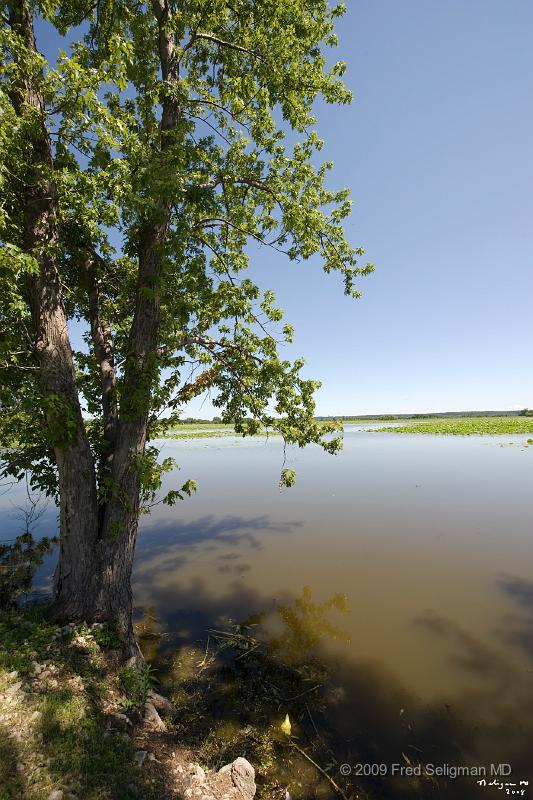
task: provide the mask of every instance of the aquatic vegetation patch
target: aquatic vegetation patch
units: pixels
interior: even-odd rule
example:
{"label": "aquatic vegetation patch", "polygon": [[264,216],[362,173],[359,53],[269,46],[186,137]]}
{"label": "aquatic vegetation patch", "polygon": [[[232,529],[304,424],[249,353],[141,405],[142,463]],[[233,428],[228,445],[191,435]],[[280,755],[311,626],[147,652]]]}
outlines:
{"label": "aquatic vegetation patch", "polygon": [[493,417],[451,418],[433,419],[406,424],[369,429],[374,432],[385,432],[415,434],[450,435],[462,436],[479,435],[510,435],[529,434],[533,433],[533,419],[523,416],[515,417]]}
{"label": "aquatic vegetation patch", "polygon": [[159,438],[176,439],[192,439],[215,438],[219,438],[236,435],[233,429],[222,428],[214,430],[209,429],[205,430],[183,431],[180,429],[169,430]]}

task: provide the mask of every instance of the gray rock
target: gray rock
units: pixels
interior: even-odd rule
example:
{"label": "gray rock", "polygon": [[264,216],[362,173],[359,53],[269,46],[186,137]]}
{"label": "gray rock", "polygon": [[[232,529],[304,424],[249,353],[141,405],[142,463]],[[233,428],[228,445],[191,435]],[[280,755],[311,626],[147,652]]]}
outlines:
{"label": "gray rock", "polygon": [[132,726],[132,722],[125,714],[116,712],[109,715],[107,727],[122,730],[126,729],[128,726]]}
{"label": "gray rock", "polygon": [[64,796],[64,794],[62,790],[53,790],[48,796],[47,800],[63,800]]}
{"label": "gray rock", "polygon": [[147,756],[147,751],[144,751],[140,750],[142,751],[137,751],[134,756],[134,760],[138,766],[142,767]]}
{"label": "gray rock", "polygon": [[218,774],[229,774],[232,783],[244,798],[253,798],[256,792],[255,779],[255,771],[251,764],[246,759],[239,757],[232,763],[221,768]]}
{"label": "gray rock", "polygon": [[238,758],[215,773],[207,773],[197,764],[190,764],[188,769],[183,773],[179,770],[174,770],[180,791],[187,800],[253,800],[256,792],[255,779],[255,770],[245,758]]}
{"label": "gray rock", "polygon": [[189,776],[191,783],[194,783],[198,785],[203,785],[206,781],[207,775],[204,769],[198,764],[190,764],[189,769],[190,771]]}
{"label": "gray rock", "polygon": [[10,697],[12,697],[18,694],[21,689],[22,685],[21,681],[18,682],[14,684],[13,684],[7,688],[4,692],[4,694]]}
{"label": "gray rock", "polygon": [[144,721],[150,725],[154,730],[159,731],[165,731],[166,727],[154,705],[150,702],[147,702],[144,707]]}
{"label": "gray rock", "polygon": [[154,706],[158,713],[174,718],[178,716],[177,708],[174,705],[169,699],[153,691],[151,691],[149,695],[149,702]]}
{"label": "gray rock", "polygon": [[145,668],[146,664],[139,650],[139,651],[130,656],[125,663],[126,668],[137,670],[140,671]]}

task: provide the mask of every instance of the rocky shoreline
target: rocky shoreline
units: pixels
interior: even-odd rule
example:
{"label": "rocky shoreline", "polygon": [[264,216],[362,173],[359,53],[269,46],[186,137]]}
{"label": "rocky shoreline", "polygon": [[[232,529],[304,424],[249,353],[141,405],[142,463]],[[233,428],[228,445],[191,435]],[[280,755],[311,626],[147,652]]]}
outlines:
{"label": "rocky shoreline", "polygon": [[19,612],[8,612],[0,617],[4,645],[0,653],[0,781],[2,800],[84,800],[104,796],[136,800],[252,800],[256,794],[255,771],[248,761],[241,757],[217,770],[209,770],[200,765],[194,753],[182,747],[172,728],[172,721],[177,712],[170,700],[150,690],[142,706],[126,702],[120,682],[120,666],[115,652],[107,651],[98,644],[98,628],[84,625],[55,628],[42,621],[34,621]]}

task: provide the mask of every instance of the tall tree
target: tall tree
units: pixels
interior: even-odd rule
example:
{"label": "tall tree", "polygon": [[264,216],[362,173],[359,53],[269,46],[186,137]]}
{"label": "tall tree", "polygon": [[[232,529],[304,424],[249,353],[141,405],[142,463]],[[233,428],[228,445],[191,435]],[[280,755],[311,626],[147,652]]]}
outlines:
{"label": "tall tree", "polygon": [[[342,83],[343,63],[326,67],[325,49],[335,45],[334,20],[345,11],[342,3],[332,8],[326,0],[152,0],[148,3],[11,0],[3,5],[0,145],[0,176],[4,201],[0,210],[0,347],[1,403],[0,443],[10,447],[4,454],[3,475],[19,476],[27,469],[34,485],[59,498],[60,550],[54,611],[56,618],[117,619],[129,642],[131,638],[131,572],[139,514],[152,503],[172,460],[159,460],[154,438],[188,400],[211,388],[223,418],[247,435],[266,425],[299,447],[314,441],[333,454],[341,446],[333,425],[320,425],[313,419],[315,382],[301,377],[302,360],[291,363],[278,354],[279,341],[291,341],[292,328],[284,324],[272,290],[263,291],[243,273],[258,246],[284,253],[291,260],[321,259],[324,271],[341,273],[346,293],[356,297],[355,279],[373,269],[356,261],[364,250],[349,247],[342,226],[351,208],[347,190],[329,191],[325,182],[331,163],[317,163],[322,143],[315,130],[314,102],[348,103],[351,95]],[[70,41],[70,53],[60,52],[56,64],[48,63],[37,48],[33,19],[38,15],[40,26]],[[85,321],[85,351],[72,353],[67,323]],[[195,488],[190,480],[163,499],[171,504]],[[283,468],[281,483],[292,483],[293,471]]]}

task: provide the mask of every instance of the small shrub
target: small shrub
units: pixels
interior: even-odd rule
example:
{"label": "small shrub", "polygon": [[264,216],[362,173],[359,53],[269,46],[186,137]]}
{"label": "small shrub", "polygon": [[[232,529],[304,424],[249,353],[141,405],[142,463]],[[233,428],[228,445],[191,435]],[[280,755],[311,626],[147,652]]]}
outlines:
{"label": "small shrub", "polygon": [[93,630],[93,635],[95,640],[99,646],[105,649],[116,649],[120,648],[122,644],[122,640],[116,620],[109,620],[104,622],[101,627],[95,627]]}
{"label": "small shrub", "polygon": [[122,708],[128,710],[134,708],[142,708],[147,701],[153,684],[153,668],[149,665],[145,665],[139,669],[132,667],[126,666],[120,669],[118,674],[120,687],[124,693],[124,695],[119,702]]}

